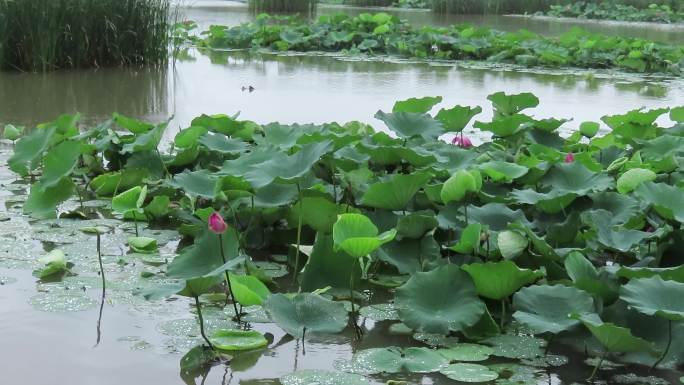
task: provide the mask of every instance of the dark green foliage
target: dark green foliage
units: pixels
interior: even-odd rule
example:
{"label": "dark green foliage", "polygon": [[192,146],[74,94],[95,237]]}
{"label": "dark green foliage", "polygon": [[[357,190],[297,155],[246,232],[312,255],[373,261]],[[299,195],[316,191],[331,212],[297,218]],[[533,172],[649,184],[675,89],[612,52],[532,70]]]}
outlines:
{"label": "dark green foliage", "polygon": [[579,1],[575,3],[564,5],[553,5],[545,15],[557,17],[566,17],[588,19],[596,19],[626,21],[645,22],[676,23],[684,22],[684,11],[678,11],[665,4],[662,5],[652,4],[645,8],[640,8],[630,5],[628,5],[621,1],[606,1],[598,3],[583,1]]}
{"label": "dark green foliage", "polygon": [[[431,0],[431,6],[434,11],[442,13],[465,14],[491,14],[530,13],[548,10],[551,6],[572,4],[574,0]],[[678,0],[622,0],[623,4],[644,8],[653,3],[660,5],[667,5],[673,7],[677,4]],[[591,1],[591,3],[601,3],[604,1]]]}
{"label": "dark green foliage", "polygon": [[249,8],[257,12],[293,13],[309,13],[314,11],[317,1],[313,0],[249,0]]}
{"label": "dark green foliage", "polygon": [[170,38],[170,0],[0,0],[0,70],[47,71],[65,68],[160,64],[167,61]]}
{"label": "dark green foliage", "polygon": [[428,27],[416,28],[386,13],[369,14],[365,13],[354,17],[340,14],[321,16],[315,23],[292,18],[284,20],[263,14],[254,22],[232,27],[213,26],[199,37],[189,37],[191,42],[202,47],[218,49],[250,48],[267,48],[279,51],[342,51],[352,54],[383,54],[423,59],[450,60],[471,60],[514,64],[529,67],[568,67],[618,69],[635,72],[680,74],[684,66],[684,46],[662,44],[642,39],[626,38],[596,34],[580,29],[574,29],[558,37],[544,37],[528,31],[506,32],[468,25],[457,25],[446,28]]}

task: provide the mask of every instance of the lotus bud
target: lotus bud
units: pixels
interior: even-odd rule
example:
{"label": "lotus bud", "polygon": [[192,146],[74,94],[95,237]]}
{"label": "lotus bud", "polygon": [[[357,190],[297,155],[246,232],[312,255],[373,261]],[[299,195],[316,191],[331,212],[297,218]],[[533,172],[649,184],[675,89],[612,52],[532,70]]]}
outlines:
{"label": "lotus bud", "polygon": [[573,153],[572,152],[567,154],[564,160],[565,163],[573,163],[575,161],[575,157]]}
{"label": "lotus bud", "polygon": [[227,229],[227,225],[222,216],[218,213],[214,211],[209,218],[208,222],[208,226],[210,230],[216,234],[223,234]]}
{"label": "lotus bud", "polygon": [[452,144],[456,145],[459,147],[466,149],[473,147],[473,144],[471,140],[467,137],[460,135],[461,136],[457,136],[452,140]]}

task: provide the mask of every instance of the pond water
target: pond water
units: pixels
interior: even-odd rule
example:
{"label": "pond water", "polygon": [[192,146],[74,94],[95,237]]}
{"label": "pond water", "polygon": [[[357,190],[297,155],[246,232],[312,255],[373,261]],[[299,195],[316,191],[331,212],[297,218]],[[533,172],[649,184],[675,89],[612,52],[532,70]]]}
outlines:
{"label": "pond water", "polygon": [[[79,110],[87,121],[105,120],[113,111],[158,122],[173,116],[171,124],[176,130],[188,125],[192,118],[203,113],[241,113],[241,117],[262,123],[276,121],[291,123],[359,120],[378,125],[373,116],[378,109],[389,110],[397,99],[429,95],[444,95],[444,104],[482,105],[485,109],[482,119],[491,113],[485,96],[496,91],[536,93],[543,103],[532,112],[541,117],[575,117],[573,124],[640,107],[651,108],[684,104],[684,85],[681,80],[669,79],[566,72],[537,72],[451,63],[432,64],[387,60],[360,61],[342,57],[235,52],[207,55],[192,50],[189,57],[163,69],[104,69],[42,74],[0,73],[0,125],[9,122],[29,125]],[[305,347],[271,324],[253,323],[255,330],[272,335],[274,348],[236,357],[230,369],[220,366],[196,381],[179,377],[179,355],[198,341],[188,302],[182,300],[148,303],[130,294],[142,271],[158,271],[154,264],[144,263],[139,255],[126,255],[122,250],[126,233],[132,233],[131,225],[120,226],[106,248],[107,277],[113,280],[102,309],[101,342],[97,343],[100,298],[93,239],[80,234],[69,220],[34,225],[18,214],[26,190],[5,166],[12,147],[0,143],[0,339],[0,358],[3,383],[28,385],[54,383],[77,385],[162,384],[272,384],[277,382],[258,379],[276,378],[297,369],[330,369],[336,360],[349,359],[355,350],[369,347],[412,344],[410,336],[388,336],[386,324],[365,323],[369,330],[362,341],[356,344],[350,331],[342,335],[309,340]],[[396,11],[416,23],[482,22],[504,29],[528,28],[539,32],[558,33],[570,27],[531,19],[496,17],[469,18],[439,17],[423,12]],[[37,257],[57,246],[70,250],[79,275],[63,283],[42,283],[31,275]],[[213,23],[232,24],[253,18],[242,5],[225,2],[201,2],[186,15],[206,26]],[[570,383],[583,380],[590,368],[582,363],[583,357],[572,355],[570,365],[561,370],[542,371],[537,381],[550,384]],[[602,31],[674,41],[680,32],[659,27],[640,29],[623,26],[592,26]],[[446,384],[454,382],[439,376],[406,378],[412,384]],[[82,312],[48,312],[36,310],[64,303],[65,297],[71,306],[82,307]],[[172,234],[159,230],[154,235],[165,239],[163,251],[171,255],[178,240]],[[402,377],[375,377],[375,384]],[[242,91],[241,86],[255,86],[255,92]],[[340,9],[324,7],[319,12],[332,12]],[[676,381],[673,373],[657,373]],[[220,318],[217,310],[212,317],[218,325]]]}

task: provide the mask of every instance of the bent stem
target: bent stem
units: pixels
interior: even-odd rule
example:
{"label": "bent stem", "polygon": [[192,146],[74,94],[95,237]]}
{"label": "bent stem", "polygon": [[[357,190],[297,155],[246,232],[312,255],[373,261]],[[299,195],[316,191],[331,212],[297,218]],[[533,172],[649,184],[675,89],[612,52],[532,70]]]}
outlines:
{"label": "bent stem", "polygon": [[653,365],[650,370],[652,371],[653,370],[662,362],[669,352],[671,346],[672,340],[672,320],[669,320],[668,323],[668,342],[664,351],[660,358]]}
{"label": "bent stem", "polygon": [[594,368],[592,372],[590,377],[586,380],[588,381],[592,381],[595,377],[598,372],[599,369],[603,363],[605,359],[608,354],[608,351],[606,351],[601,355],[600,359],[597,364]]}
{"label": "bent stem", "polygon": [[301,235],[303,216],[303,205],[301,188],[299,183],[297,183],[297,187],[299,199],[299,214],[297,232],[297,246],[295,254],[295,261],[293,277],[293,283],[296,283],[299,269],[299,264],[301,241]]}
{"label": "bent stem", "polygon": [[[236,318],[239,324],[241,321],[241,315],[238,309],[233,292],[230,277],[228,271],[224,271],[227,284],[228,294],[231,300],[233,305]],[[222,237],[222,234],[218,234],[220,249],[221,257],[224,264],[227,263],[227,258],[226,260],[225,254]]]}
{"label": "bent stem", "polygon": [[501,300],[501,308],[500,323],[500,327],[502,333],[504,331],[506,312],[506,307],[505,298]]}
{"label": "bent stem", "polygon": [[200,303],[199,298],[198,296],[194,296],[196,306],[198,314],[200,330],[201,335],[206,342],[212,350],[216,350],[206,335],[204,327],[204,321],[203,317]]}
{"label": "bent stem", "polygon": [[350,291],[351,313],[351,319],[356,335],[357,339],[360,340],[362,335],[361,328],[358,326],[357,321],[356,312],[354,302],[354,274],[356,266],[356,261],[352,265],[350,276]]}
{"label": "bent stem", "polygon": [[102,282],[101,305],[100,303],[99,315],[96,328],[97,332],[97,336],[96,343],[94,347],[98,346],[101,340],[101,324],[104,304],[106,292],[106,282],[101,253],[101,236],[98,232],[97,237],[97,249],[100,272]]}

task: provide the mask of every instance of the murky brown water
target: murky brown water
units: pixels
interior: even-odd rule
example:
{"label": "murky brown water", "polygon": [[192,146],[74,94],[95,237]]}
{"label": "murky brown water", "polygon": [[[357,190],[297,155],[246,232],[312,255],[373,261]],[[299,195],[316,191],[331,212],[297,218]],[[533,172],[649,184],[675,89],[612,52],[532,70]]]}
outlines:
{"label": "murky brown water", "polygon": [[[169,69],[105,69],[43,74],[0,73],[0,123],[10,122],[31,124],[53,118],[62,113],[79,111],[90,121],[105,119],[114,111],[151,120],[161,120],[173,115],[172,128],[179,129],[200,113],[241,113],[241,117],[261,122],[317,122],[360,120],[376,124],[373,115],[379,109],[389,110],[396,99],[428,95],[444,95],[444,104],[487,105],[486,96],[495,91],[536,93],[543,103],[534,111],[538,116],[575,117],[575,123],[635,108],[684,105],[684,88],[681,81],[656,79],[601,77],[590,79],[570,73],[537,73],[437,64],[351,60],[347,58],[304,56],[284,56],[238,52],[208,57],[193,51],[195,61],[180,61]],[[0,383],[23,385],[62,384],[77,385],[116,385],[125,384],[168,385],[189,383],[178,376],[180,355],[171,353],[180,342],[159,331],[160,322],[191,317],[189,304],[181,300],[154,307],[140,306],[118,299],[114,293],[104,306],[102,342],[95,348],[98,309],[69,313],[38,313],[29,303],[39,287],[29,268],[10,269],[9,253],[0,256],[0,275],[15,278],[17,282],[0,286]],[[260,354],[243,356],[230,371],[218,366],[200,382],[204,384],[260,384],[248,380],[277,377],[295,369],[316,368],[329,369],[335,359],[349,359],[354,349],[409,343],[409,337],[388,337],[384,326],[373,327],[360,344],[351,344],[351,334],[307,342],[305,357],[300,343],[288,339],[282,331],[266,324],[254,324],[257,330],[272,334],[277,347]],[[204,25],[215,23],[232,24],[252,18],[243,6],[216,7],[220,2],[201,2],[202,7],[187,12],[188,16]],[[528,28],[539,32],[558,33],[570,26],[524,19],[489,17],[472,19],[504,29]],[[4,166],[11,147],[0,144],[0,218],[13,194],[5,187],[15,179]],[[581,380],[589,369],[579,362],[559,373],[550,373],[543,382],[557,384]],[[601,30],[673,41],[677,32],[655,28],[644,30],[601,26]],[[437,17],[425,12],[401,12],[415,23],[452,23],[461,19]],[[0,224],[0,228],[17,225],[17,236],[26,226],[19,217]],[[443,378],[424,378],[423,384],[453,384]],[[252,84],[257,90],[250,94],[240,88]],[[87,294],[98,300],[97,290],[86,289]],[[43,249],[38,246],[33,252],[37,258]],[[321,7],[321,13],[333,10]],[[488,108],[481,117],[488,118]]]}

